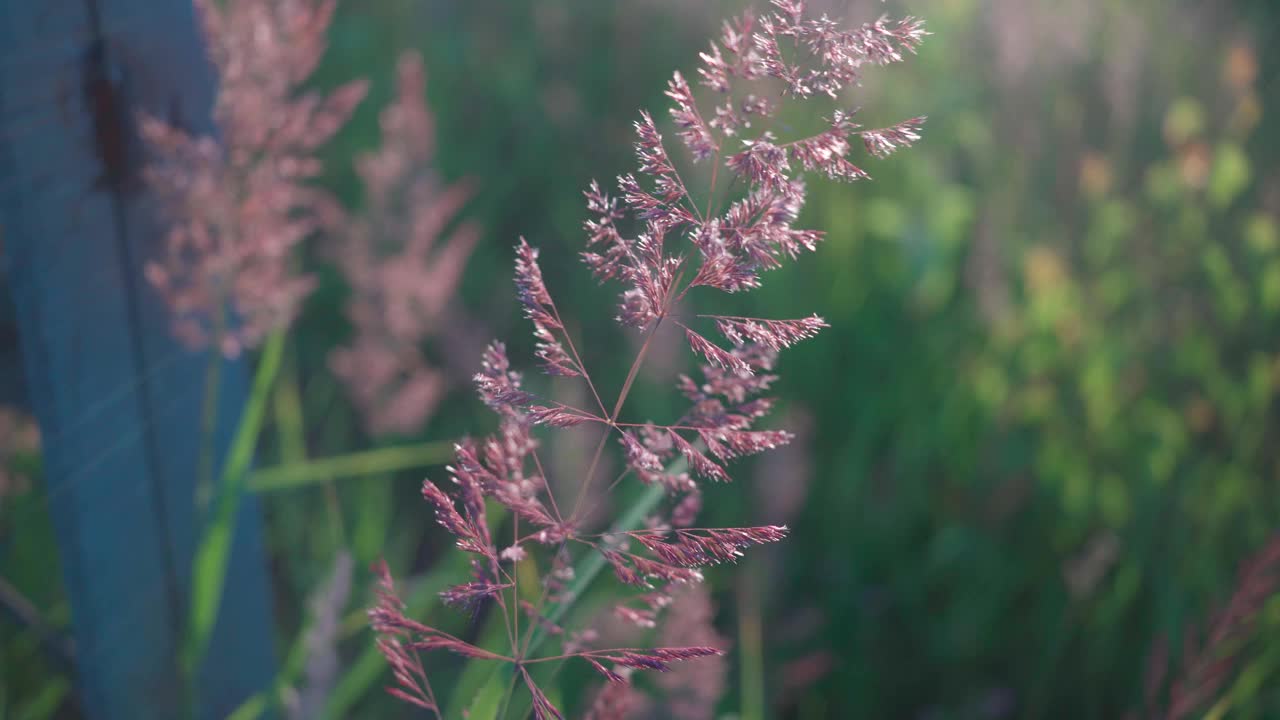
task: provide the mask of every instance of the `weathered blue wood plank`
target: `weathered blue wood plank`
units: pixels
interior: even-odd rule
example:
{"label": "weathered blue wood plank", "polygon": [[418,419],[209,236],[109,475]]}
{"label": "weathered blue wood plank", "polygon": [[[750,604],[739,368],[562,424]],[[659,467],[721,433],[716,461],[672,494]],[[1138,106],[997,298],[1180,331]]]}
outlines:
{"label": "weathered blue wood plank", "polygon": [[[165,310],[141,277],[142,264],[156,252],[163,231],[155,206],[135,176],[141,156],[135,137],[103,128],[103,90],[119,91],[123,103],[109,108],[126,131],[139,110],[182,119],[191,129],[208,131],[212,83],[188,0],[0,0],[0,221],[4,265],[14,297],[30,402],[41,425],[46,457],[46,485],[71,601],[84,707],[92,718],[140,719],[181,717],[184,701],[176,657],[187,613],[192,554],[197,540],[194,496],[206,354],[185,352],[170,336]],[[258,504],[247,497],[241,509],[222,611],[199,682],[201,717],[222,718],[248,695],[269,685],[273,669],[269,599]],[[217,438],[218,455],[226,448],[248,388],[243,362],[223,368]],[[105,37],[97,58],[92,43]]]}

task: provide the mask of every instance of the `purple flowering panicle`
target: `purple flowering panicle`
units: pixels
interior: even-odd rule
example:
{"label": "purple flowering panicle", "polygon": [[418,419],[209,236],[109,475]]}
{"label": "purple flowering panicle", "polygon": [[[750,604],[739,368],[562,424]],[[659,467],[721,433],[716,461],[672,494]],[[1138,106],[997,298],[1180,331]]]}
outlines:
{"label": "purple flowering panicle", "polygon": [[357,170],[364,187],[366,212],[349,217],[335,206],[327,222],[335,239],[333,255],[353,290],[347,313],[355,331],[351,341],[331,353],[329,366],[343,383],[371,433],[416,433],[434,410],[446,389],[445,374],[426,359],[420,345],[439,331],[479,232],[467,223],[449,231],[458,209],[472,196],[467,184],[445,186],[432,170],[435,146],[434,121],[426,106],[424,68],[420,57],[410,52],[399,60],[397,99],[381,113],[382,144],[379,149],[358,159]]}
{"label": "purple flowering panicle", "polygon": [[[760,286],[763,273],[816,248],[823,233],[795,226],[805,201],[804,173],[814,172],[845,181],[869,177],[850,157],[860,148],[875,158],[916,142],[923,117],[878,130],[863,130],[850,113],[834,112],[817,135],[784,140],[768,127],[782,100],[833,97],[858,82],[863,66],[896,62],[913,52],[925,34],[919,20],[881,20],[848,30],[828,18],[808,19],[799,0],[774,0],[772,13],[757,17],[749,13],[728,24],[703,58],[698,77],[714,98],[702,104],[679,72],[669,82],[670,119],[688,162],[711,164],[709,189],[693,194],[653,116],[643,112],[635,124],[638,171],[618,177],[616,194],[593,182],[587,190],[586,248],[581,258],[599,280],[621,283],[616,320],[645,338],[614,401],[608,403],[593,380],[540,270],[538,250],[522,238],[516,247],[515,281],[520,302],[534,329],[537,359],[546,373],[584,382],[594,405],[576,407],[544,399],[525,388],[500,342],[490,346],[475,380],[481,397],[502,419],[496,436],[458,444],[449,487],[426,481],[422,490],[438,521],[472,557],[472,580],[442,592],[445,602],[472,608],[490,602],[505,624],[510,647],[501,653],[485,651],[403,617],[385,576],[386,592],[372,616],[398,683],[393,694],[439,713],[415,650],[434,648],[511,663],[530,694],[535,718],[562,718],[532,677],[538,663],[574,659],[592,668],[608,682],[589,709],[590,718],[622,718],[638,701],[629,680],[632,671],[667,671],[676,664],[722,654],[725,642],[690,643],[691,637],[662,636],[681,643],[652,648],[598,648],[593,633],[567,629],[559,624],[576,558],[597,554],[632,595],[616,605],[614,616],[643,628],[657,628],[677,589],[701,581],[705,568],[736,560],[752,547],[783,540],[787,527],[695,528],[703,481],[729,482],[732,461],[788,444],[791,433],[757,427],[773,406],[769,392],[778,352],[812,336],[828,325],[818,316],[778,319],[712,315],[676,316],[701,291],[740,292]],[[655,332],[666,321],[681,327],[692,352],[704,361],[698,377],[680,376],[676,388],[689,404],[680,417],[664,423],[625,420],[622,411]],[[602,456],[615,441],[626,467],[604,493],[629,477],[662,489],[668,502],[652,511],[643,527],[602,531],[587,520]],[[546,479],[533,429],[598,426],[600,440],[574,499],[556,497]],[[517,565],[536,552],[545,556],[537,603],[521,599]],[[511,517],[499,540],[492,536],[486,513],[489,506],[502,506]],[[541,652],[540,639],[558,639],[560,651]]]}
{"label": "purple flowering panicle", "polygon": [[153,158],[145,174],[173,221],[158,258],[148,263],[145,275],[169,306],[176,335],[191,348],[218,342],[222,352],[230,357],[261,342],[269,332],[290,323],[314,281],[293,269],[292,250],[315,229],[330,199],[307,182],[321,171],[315,151],[343,126],[366,93],[365,80],[352,81],[328,93],[298,93],[322,57],[336,0],[196,0],[219,87],[213,116],[220,137],[193,136],[155,117],[143,117],[139,128]]}

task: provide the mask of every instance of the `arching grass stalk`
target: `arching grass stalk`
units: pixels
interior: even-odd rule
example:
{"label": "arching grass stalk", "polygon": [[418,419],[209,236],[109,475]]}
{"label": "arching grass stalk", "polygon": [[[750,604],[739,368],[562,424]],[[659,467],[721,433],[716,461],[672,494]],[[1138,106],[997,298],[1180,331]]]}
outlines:
{"label": "arching grass stalk", "polygon": [[[826,18],[806,19],[801,0],[773,0],[773,11],[758,18],[750,12],[730,23],[702,57],[699,77],[716,97],[703,107],[678,71],[668,85],[671,121],[692,162],[720,163],[733,178],[695,198],[652,117],[644,111],[635,123],[638,173],[620,176],[615,197],[593,182],[587,190],[587,248],[581,257],[599,280],[623,283],[616,320],[644,337],[612,405],[607,405],[584,360],[590,347],[572,336],[543,278],[537,249],[521,238],[515,249],[515,285],[537,343],[535,355],[547,375],[582,379],[596,407],[577,407],[540,396],[512,369],[502,342],[490,345],[475,380],[481,399],[502,418],[496,436],[461,442],[455,450],[448,491],[428,479],[421,489],[437,520],[472,558],[472,580],[441,591],[443,602],[470,610],[492,603],[509,641],[497,650],[456,637],[408,617],[383,566],[379,601],[369,615],[397,683],[390,693],[439,717],[442,712],[419,653],[440,650],[498,667],[471,707],[485,717],[503,717],[509,704],[520,711],[509,687],[523,686],[536,719],[562,718],[562,710],[531,672],[543,663],[580,662],[608,681],[586,715],[597,720],[621,717],[634,690],[629,679],[634,670],[668,670],[682,662],[724,654],[712,645],[598,648],[594,629],[565,623],[570,610],[609,566],[620,583],[633,589],[613,604],[613,617],[649,630],[657,626],[679,585],[702,582],[704,568],[735,560],[754,545],[780,541],[789,533],[786,527],[695,528],[702,501],[700,481],[729,482],[729,461],[788,444],[790,432],[756,428],[773,406],[769,391],[778,353],[828,326],[818,315],[792,319],[686,314],[708,292],[736,293],[760,287],[764,273],[817,248],[823,232],[795,227],[806,197],[803,175],[812,171],[837,180],[863,180],[869,175],[848,159],[857,141],[872,156],[883,157],[916,141],[923,117],[875,130],[862,129],[849,112],[833,109],[818,133],[781,141],[770,128],[779,87],[787,100],[836,99],[844,89],[856,85],[864,66],[898,63],[926,34],[917,19],[881,20],[846,29]],[[688,405],[683,413],[662,423],[621,417],[656,331],[666,323],[679,327],[701,364],[699,379],[680,375],[675,386]],[[546,478],[535,428],[561,429],[593,425],[601,435],[571,503],[562,503]],[[601,528],[591,512],[628,477],[647,486],[641,500],[622,507],[618,518]],[[612,438],[627,470],[602,491],[595,477]],[[535,602],[520,592],[520,570],[532,553],[542,569]],[[506,508],[514,520],[495,538],[487,513],[492,506]]]}

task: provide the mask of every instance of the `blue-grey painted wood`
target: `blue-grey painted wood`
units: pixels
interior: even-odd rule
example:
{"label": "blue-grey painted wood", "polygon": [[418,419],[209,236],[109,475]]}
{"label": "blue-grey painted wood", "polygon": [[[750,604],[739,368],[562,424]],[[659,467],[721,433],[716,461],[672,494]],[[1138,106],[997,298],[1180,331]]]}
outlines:
{"label": "blue-grey painted wood", "polygon": [[[136,177],[142,152],[131,129],[137,111],[178,119],[195,131],[209,131],[212,80],[188,0],[0,0],[0,245],[16,311],[29,400],[42,428],[48,508],[53,518],[72,610],[83,707],[91,718],[139,720],[181,717],[186,711],[177,657],[188,607],[192,555],[198,538],[194,493],[207,354],[185,351],[171,337],[164,307],[142,279],[141,265],[156,252],[163,232],[158,210]],[[274,668],[269,596],[258,505],[251,496],[242,502],[220,617],[197,684],[201,718],[222,718],[250,694],[268,686]],[[247,368],[241,361],[223,368],[217,432],[218,456],[225,450],[247,393]]]}

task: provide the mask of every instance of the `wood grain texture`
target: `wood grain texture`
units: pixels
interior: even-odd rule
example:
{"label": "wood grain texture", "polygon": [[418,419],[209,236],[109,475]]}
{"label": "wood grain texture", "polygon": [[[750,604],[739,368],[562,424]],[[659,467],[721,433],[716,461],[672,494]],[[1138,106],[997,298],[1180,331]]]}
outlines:
{"label": "wood grain texture", "polygon": [[[141,151],[132,127],[138,111],[181,120],[192,130],[209,132],[212,80],[188,0],[0,0],[0,222],[4,267],[13,294],[29,400],[40,423],[46,458],[45,484],[72,608],[83,706],[91,718],[142,720],[181,717],[184,703],[176,657],[186,616],[192,554],[198,537],[194,496],[206,354],[186,351],[172,339],[164,306],[142,279],[142,264],[155,254],[164,229],[157,209],[138,180]],[[201,718],[222,718],[250,694],[268,686],[274,669],[268,581],[262,547],[260,510],[253,497],[243,499],[221,614],[198,684]],[[218,456],[224,453],[247,393],[247,367],[242,361],[223,368],[217,435]],[[116,91],[110,111],[118,128],[104,130],[101,90]]]}

